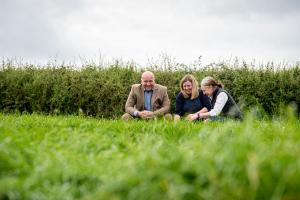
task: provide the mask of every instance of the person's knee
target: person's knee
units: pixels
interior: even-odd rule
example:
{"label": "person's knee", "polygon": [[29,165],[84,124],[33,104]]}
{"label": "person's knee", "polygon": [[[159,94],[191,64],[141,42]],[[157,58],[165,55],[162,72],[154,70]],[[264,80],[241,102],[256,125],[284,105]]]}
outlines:
{"label": "person's knee", "polygon": [[170,121],[172,121],[172,117],[173,118],[171,114],[169,113],[168,113],[164,115],[164,119]]}
{"label": "person's knee", "polygon": [[126,113],[124,114],[123,114],[122,118],[121,116],[122,120],[127,121],[133,119],[133,118],[130,114]]}

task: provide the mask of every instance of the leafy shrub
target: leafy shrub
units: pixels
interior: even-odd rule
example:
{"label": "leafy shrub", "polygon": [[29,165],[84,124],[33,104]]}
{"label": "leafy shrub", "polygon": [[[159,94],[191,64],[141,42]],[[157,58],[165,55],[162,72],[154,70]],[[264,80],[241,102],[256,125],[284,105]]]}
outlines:
{"label": "leafy shrub", "polygon": [[[109,118],[115,118],[120,116],[124,111],[124,107],[131,85],[135,83],[139,83],[142,69],[138,69],[130,65],[121,66],[117,63],[108,67],[101,67],[94,65],[87,65],[80,69],[76,69],[68,66],[51,66],[41,67],[30,65],[23,67],[16,67],[8,63],[3,63],[0,73],[0,110],[3,112],[15,112],[59,114],[76,114],[90,116]],[[183,67],[178,69],[153,67],[151,70],[156,74],[156,82],[168,87],[168,91],[169,97],[172,103],[172,113],[175,108],[175,97],[179,90],[179,83],[182,77],[188,73],[194,74],[200,82],[204,76],[211,75],[223,82],[226,90],[228,90],[239,104],[243,111],[249,110],[254,107],[262,107],[268,114],[273,115],[279,114],[280,110],[280,105],[287,105],[294,102],[299,108],[300,100],[300,91],[298,88],[300,84],[300,70],[299,65],[293,66],[289,68],[275,69],[272,65],[263,67],[257,69],[246,64],[240,67],[231,66],[222,64],[216,66],[212,65],[200,69]]]}

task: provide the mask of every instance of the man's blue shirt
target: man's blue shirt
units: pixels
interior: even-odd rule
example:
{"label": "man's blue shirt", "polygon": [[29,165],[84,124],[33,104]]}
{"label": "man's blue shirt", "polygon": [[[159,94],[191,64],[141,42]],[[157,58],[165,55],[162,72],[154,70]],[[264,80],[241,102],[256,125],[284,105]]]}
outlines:
{"label": "man's blue shirt", "polygon": [[151,107],[151,100],[153,92],[153,90],[145,90],[144,93],[144,99],[145,105],[144,103],[145,109],[146,110],[150,111],[152,110]]}

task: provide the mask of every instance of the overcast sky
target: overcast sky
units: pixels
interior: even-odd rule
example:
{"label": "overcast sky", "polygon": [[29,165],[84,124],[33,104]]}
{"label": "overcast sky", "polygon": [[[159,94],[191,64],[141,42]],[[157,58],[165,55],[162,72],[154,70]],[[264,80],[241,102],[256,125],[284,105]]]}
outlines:
{"label": "overcast sky", "polygon": [[293,62],[300,61],[300,0],[294,0],[147,0],[56,0],[0,0],[0,57],[5,58],[21,58],[26,61],[37,62],[42,62],[54,59],[71,62],[79,58],[98,59],[100,55],[106,59],[122,58],[124,60],[132,60],[141,65],[145,65],[150,58],[158,58],[160,54],[165,53],[175,58],[177,62],[188,64],[202,56],[202,64],[230,59],[237,57],[250,61],[254,59],[258,61]]}

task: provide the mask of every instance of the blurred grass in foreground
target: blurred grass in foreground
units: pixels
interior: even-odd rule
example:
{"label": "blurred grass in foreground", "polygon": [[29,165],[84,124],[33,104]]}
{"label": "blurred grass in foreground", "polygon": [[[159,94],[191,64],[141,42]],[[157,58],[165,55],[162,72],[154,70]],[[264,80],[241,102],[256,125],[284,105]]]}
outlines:
{"label": "blurred grass in foreground", "polygon": [[199,123],[152,121],[147,122],[133,121],[127,123],[116,120],[101,120],[90,118],[69,116],[15,115],[0,114],[0,199],[156,199],[300,199],[300,121],[291,114],[272,120],[258,120],[250,115],[242,122],[211,123],[206,125]]}

